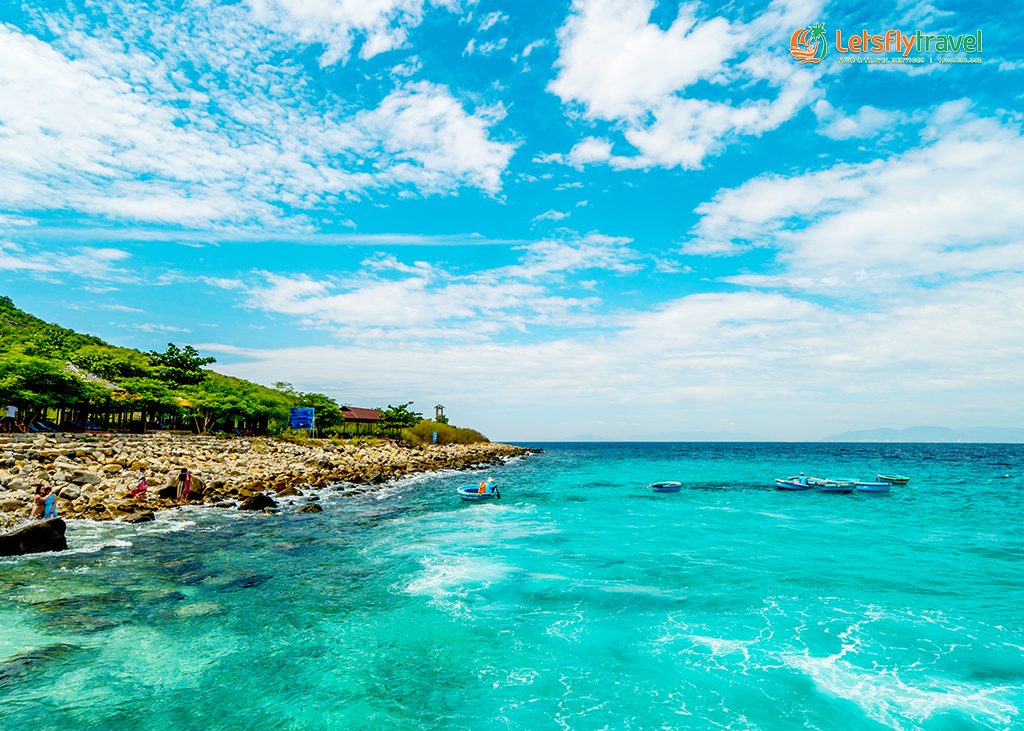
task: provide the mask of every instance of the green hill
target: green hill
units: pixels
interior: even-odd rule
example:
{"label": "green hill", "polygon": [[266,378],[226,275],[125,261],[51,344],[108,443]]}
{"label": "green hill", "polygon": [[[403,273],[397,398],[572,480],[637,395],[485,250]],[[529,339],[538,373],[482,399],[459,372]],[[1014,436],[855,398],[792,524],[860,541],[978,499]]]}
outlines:
{"label": "green hill", "polygon": [[[298,392],[286,383],[275,383],[273,388],[217,373],[204,367],[216,362],[213,357],[204,357],[189,345],[181,348],[169,343],[164,353],[116,347],[93,335],[85,335],[44,321],[17,308],[9,297],[0,296],[0,407],[12,404],[19,408],[16,427],[19,431],[48,418],[56,424],[88,420],[107,429],[172,428],[202,432],[242,430],[254,432],[279,432],[287,427],[291,407],[314,407],[318,430],[321,434],[334,435],[346,432],[345,421],[337,401],[324,394]],[[380,422],[374,427],[415,444],[427,442],[436,430],[439,443],[488,441],[476,431],[422,421],[422,414],[407,409],[412,403],[380,409]]]}
{"label": "green hill", "polygon": [[[126,427],[132,423],[156,422],[169,426],[207,431],[218,425],[223,428],[272,429],[287,423],[288,409],[307,401],[312,395],[262,386],[204,369],[216,359],[203,357],[189,345],[181,349],[170,343],[164,353],[148,352],[114,346],[94,336],[86,335],[46,322],[17,308],[9,297],[0,297],[0,402],[19,407],[18,421],[28,425],[48,417],[56,421],[89,419],[105,427]],[[318,410],[330,422],[330,405],[319,399]]]}

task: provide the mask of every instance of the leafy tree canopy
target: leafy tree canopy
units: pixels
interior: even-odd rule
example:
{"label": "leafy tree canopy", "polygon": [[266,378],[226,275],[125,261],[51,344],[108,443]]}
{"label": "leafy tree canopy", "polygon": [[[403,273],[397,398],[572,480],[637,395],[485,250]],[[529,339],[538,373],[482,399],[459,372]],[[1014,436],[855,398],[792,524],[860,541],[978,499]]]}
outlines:
{"label": "leafy tree canopy", "polygon": [[382,426],[387,430],[399,430],[414,427],[423,417],[422,413],[414,412],[409,409],[413,402],[409,402],[396,406],[389,405],[385,408],[379,409]]}
{"label": "leafy tree canopy", "polygon": [[156,377],[179,385],[195,385],[200,383],[207,377],[207,371],[202,370],[202,366],[215,363],[216,359],[212,357],[201,357],[196,349],[187,345],[181,349],[169,342],[165,353],[150,351],[149,354],[158,367]]}

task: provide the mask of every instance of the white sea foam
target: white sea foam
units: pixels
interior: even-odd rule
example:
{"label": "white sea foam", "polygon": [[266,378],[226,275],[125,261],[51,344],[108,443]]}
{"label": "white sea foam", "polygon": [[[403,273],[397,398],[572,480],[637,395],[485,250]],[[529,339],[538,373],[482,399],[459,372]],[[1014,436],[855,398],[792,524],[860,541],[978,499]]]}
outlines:
{"label": "white sea foam", "polygon": [[467,599],[471,594],[484,590],[492,584],[505,578],[513,569],[509,566],[499,561],[473,557],[450,557],[434,562],[425,562],[421,573],[405,586],[406,593],[429,597],[432,604],[463,615],[468,609]]}
{"label": "white sea foam", "polygon": [[1009,728],[1019,717],[1019,709],[1007,698],[1023,690],[1017,686],[984,687],[952,682],[938,678],[930,678],[915,686],[902,679],[894,669],[871,671],[858,668],[837,656],[817,657],[804,654],[787,656],[783,659],[787,665],[809,676],[822,692],[851,701],[861,708],[866,716],[897,731],[912,731],[921,722],[937,714],[954,712]]}

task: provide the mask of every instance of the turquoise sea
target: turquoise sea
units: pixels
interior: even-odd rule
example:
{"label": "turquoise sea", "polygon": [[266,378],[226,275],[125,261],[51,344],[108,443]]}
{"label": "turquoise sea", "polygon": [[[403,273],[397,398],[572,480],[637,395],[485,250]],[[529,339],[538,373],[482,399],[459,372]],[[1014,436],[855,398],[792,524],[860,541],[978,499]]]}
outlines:
{"label": "turquoise sea", "polygon": [[[1024,528],[1022,524],[1024,445],[682,444],[538,444],[547,451],[482,473],[420,475],[358,500],[322,490],[323,513],[267,516],[212,509],[169,512],[142,527],[69,521],[69,552],[0,559],[0,713],[3,729],[435,729],[598,730],[639,729],[830,730],[834,731],[1024,729]],[[882,495],[776,491],[772,479],[799,473],[867,479],[882,471],[910,475],[911,483]],[[503,496],[491,504],[461,503],[454,489],[492,475]],[[646,484],[671,478],[685,484],[679,494],[653,495]]]}

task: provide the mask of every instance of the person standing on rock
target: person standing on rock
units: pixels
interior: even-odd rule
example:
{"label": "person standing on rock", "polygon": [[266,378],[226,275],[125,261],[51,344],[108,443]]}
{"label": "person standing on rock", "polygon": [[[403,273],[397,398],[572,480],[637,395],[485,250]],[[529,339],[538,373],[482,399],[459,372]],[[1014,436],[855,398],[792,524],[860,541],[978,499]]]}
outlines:
{"label": "person standing on rock", "polygon": [[43,486],[38,486],[35,492],[32,512],[30,518],[33,521],[42,519],[46,508],[46,496],[43,492]]}
{"label": "person standing on rock", "polygon": [[180,503],[186,501],[191,485],[191,475],[187,468],[183,467],[177,477],[178,486],[177,489],[177,501]]}
{"label": "person standing on rock", "polygon": [[46,487],[44,494],[44,508],[43,519],[56,518],[56,494],[50,487]]}

